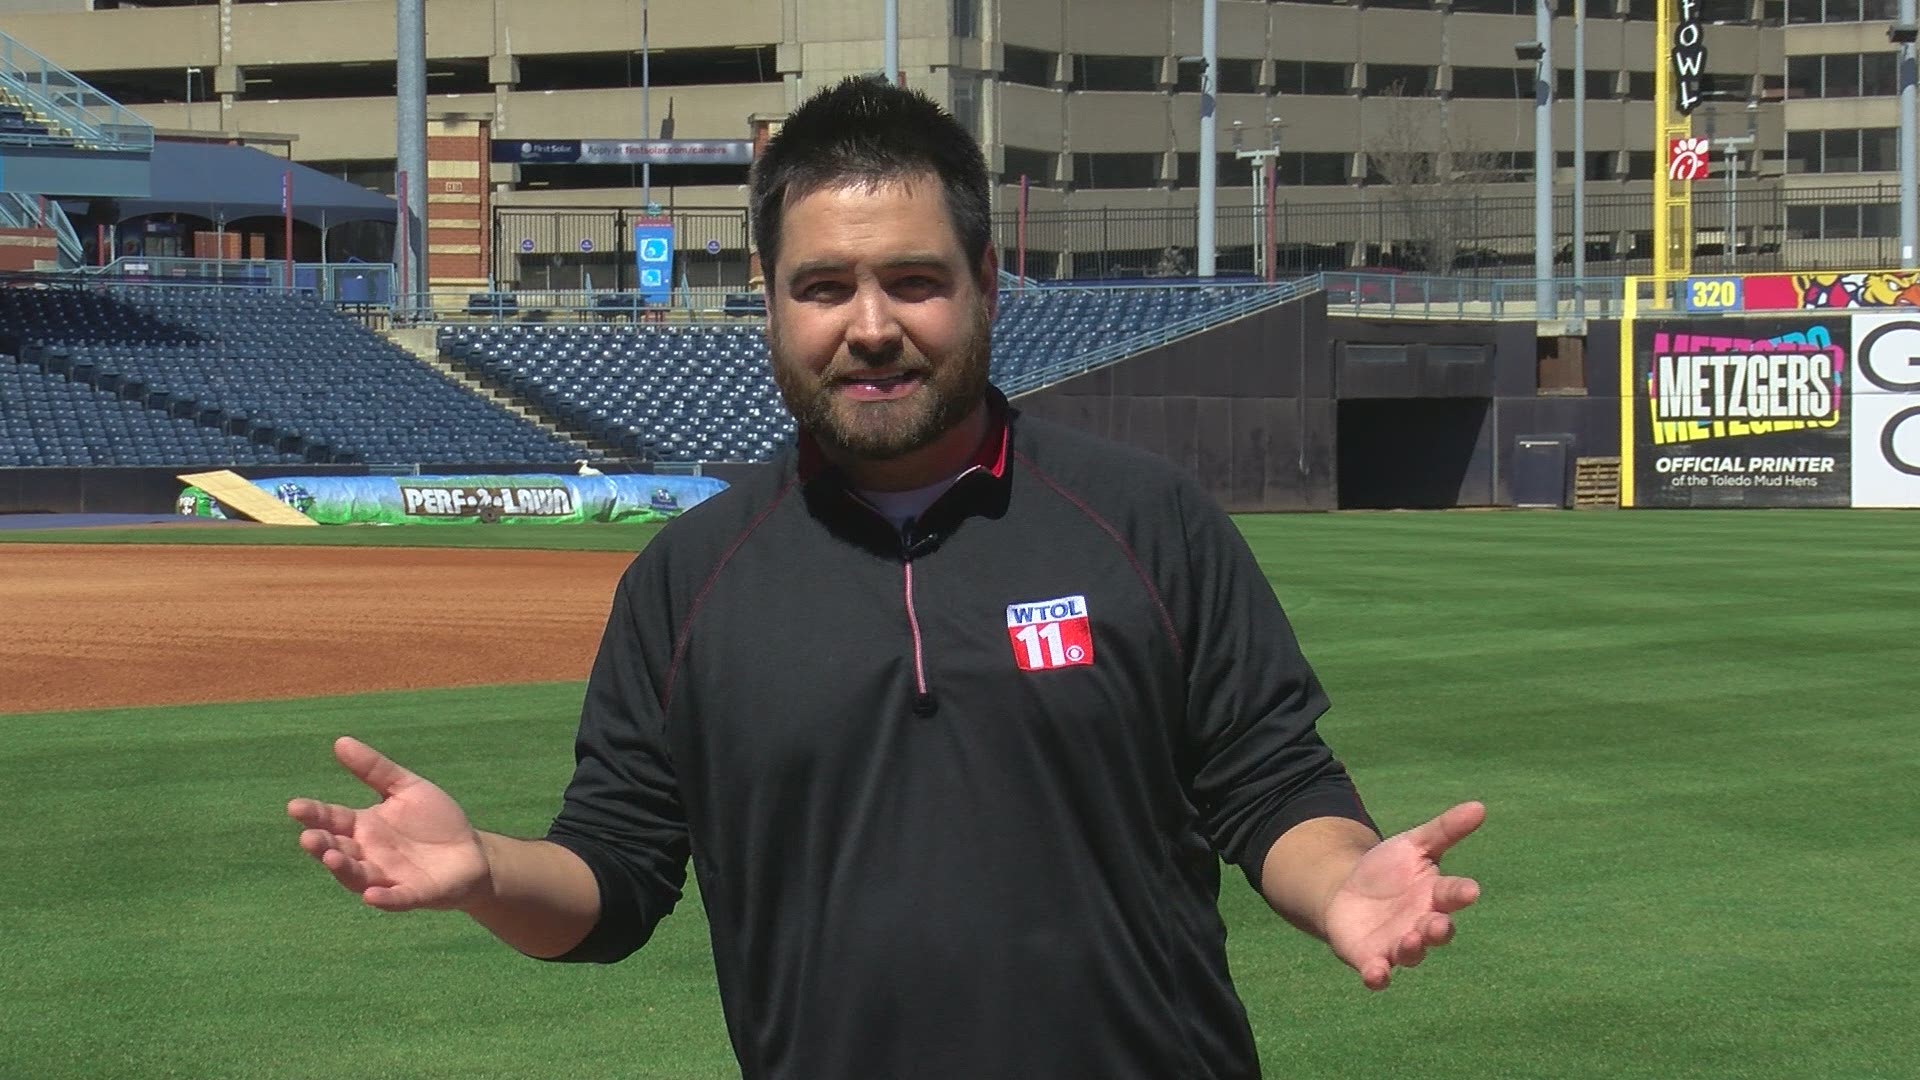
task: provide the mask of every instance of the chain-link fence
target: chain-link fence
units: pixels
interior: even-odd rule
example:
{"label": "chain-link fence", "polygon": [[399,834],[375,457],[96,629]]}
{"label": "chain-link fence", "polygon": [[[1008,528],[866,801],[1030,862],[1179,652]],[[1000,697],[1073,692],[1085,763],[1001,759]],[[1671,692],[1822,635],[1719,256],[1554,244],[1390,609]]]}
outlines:
{"label": "chain-link fence", "polygon": [[[1349,268],[1380,267],[1446,276],[1531,277],[1534,272],[1534,203],[1530,195],[1479,195],[1451,198],[1404,197],[1389,191],[1339,202],[1290,198],[1284,191],[1274,206],[1275,266],[1281,278]],[[1892,184],[1794,189],[1759,183],[1749,185],[1701,184],[1694,193],[1694,270],[1705,273],[1890,267],[1898,264],[1898,187]],[[1023,229],[1016,213],[996,214],[995,233],[1005,267],[1039,280],[1176,277],[1194,274],[1198,258],[1196,214],[1186,209],[1090,208],[1030,213]],[[1586,275],[1592,278],[1650,273],[1653,253],[1653,205],[1643,192],[1590,193],[1586,202]],[[1265,229],[1258,207],[1222,207],[1216,219],[1216,267],[1220,274],[1251,274],[1259,269]],[[1554,263],[1562,275],[1573,269],[1573,197],[1563,193],[1553,201]],[[1453,238],[1443,253],[1433,251],[1436,231]]]}
{"label": "chain-link fence", "polygon": [[[1530,194],[1419,198],[1376,186],[1342,202],[1282,192],[1273,211],[1276,275],[1284,278],[1344,269],[1387,268],[1444,276],[1531,277],[1534,272],[1534,206]],[[1894,183],[1789,189],[1773,181],[1734,186],[1721,183],[1696,184],[1694,195],[1694,270],[1703,273],[1882,268],[1898,264],[1898,189]],[[1190,209],[1094,207],[1032,212],[1023,221],[1010,209],[994,214],[994,234],[1004,269],[1038,280],[1115,280],[1192,277],[1198,269],[1197,215]],[[633,226],[649,218],[632,208],[499,208],[494,214],[494,275],[499,289],[513,291],[624,291],[634,288]],[[675,288],[745,290],[749,283],[749,218],[745,209],[676,209],[664,215],[675,225]],[[1651,273],[1654,211],[1649,194],[1617,191],[1589,193],[1586,204],[1586,275],[1593,278]],[[1260,273],[1266,225],[1259,207],[1221,207],[1216,220],[1216,270],[1225,276]],[[1574,264],[1572,195],[1560,194],[1553,205],[1556,272],[1570,275]],[[1446,222],[1444,245],[1436,245],[1434,222]]]}

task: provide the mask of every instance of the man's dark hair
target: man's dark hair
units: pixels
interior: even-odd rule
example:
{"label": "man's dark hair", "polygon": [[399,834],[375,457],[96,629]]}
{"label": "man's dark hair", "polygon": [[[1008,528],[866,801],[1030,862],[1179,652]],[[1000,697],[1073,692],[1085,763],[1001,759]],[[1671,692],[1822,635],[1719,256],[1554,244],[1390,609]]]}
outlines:
{"label": "man's dark hair", "polygon": [[949,114],[921,92],[897,88],[869,77],[855,76],[817,92],[793,112],[753,166],[750,182],[755,241],[768,277],[777,261],[784,208],[792,201],[821,190],[847,184],[877,184],[928,175],[938,178],[952,225],[971,267],[977,267],[991,241],[987,163],[973,137]]}

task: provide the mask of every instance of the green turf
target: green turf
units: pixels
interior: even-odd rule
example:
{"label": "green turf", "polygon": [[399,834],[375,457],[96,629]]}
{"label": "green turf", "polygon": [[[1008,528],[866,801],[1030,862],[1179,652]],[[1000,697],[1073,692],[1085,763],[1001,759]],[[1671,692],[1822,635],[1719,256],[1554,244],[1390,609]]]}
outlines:
{"label": "green turf", "polygon": [[[1861,512],[1286,516],[1241,521],[1337,702],[1325,725],[1384,824],[1398,829],[1460,797],[1486,798],[1491,820],[1448,864],[1483,879],[1485,903],[1463,917],[1459,942],[1381,995],[1367,994],[1318,947],[1285,927],[1234,877],[1224,897],[1236,974],[1272,1077],[1868,1078],[1913,1076],[1920,1053],[1909,930],[1920,921],[1915,640],[1920,581],[1920,516]],[[691,896],[638,956],[612,969],[547,966],[513,956],[455,915],[385,916],[360,908],[298,852],[279,807],[290,794],[356,795],[332,770],[326,743],[343,730],[371,739],[451,788],[487,827],[536,831],[553,808],[566,772],[578,686],[553,685],[204,708],[0,717],[0,912],[0,1077],[700,1077],[733,1075],[698,907]]]}

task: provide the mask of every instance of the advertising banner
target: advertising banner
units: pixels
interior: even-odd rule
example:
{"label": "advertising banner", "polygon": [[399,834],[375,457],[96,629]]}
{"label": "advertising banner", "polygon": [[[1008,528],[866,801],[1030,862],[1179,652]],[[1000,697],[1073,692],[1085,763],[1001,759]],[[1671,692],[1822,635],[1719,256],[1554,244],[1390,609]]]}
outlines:
{"label": "advertising banner", "polygon": [[1702,276],[1692,277],[1681,283],[1680,303],[1689,311],[1758,312],[1809,312],[1843,310],[1908,308],[1920,306],[1920,272],[1909,270]]}
{"label": "advertising banner", "polygon": [[1852,504],[1857,507],[1920,507],[1920,312],[1902,314],[1856,315],[1853,320],[1854,355],[1852,439],[1853,459]]}
{"label": "advertising banner", "polygon": [[1852,332],[1848,315],[1820,318],[1768,318],[1643,319],[1631,324],[1631,409],[1621,439],[1631,483],[1631,505],[1643,507],[1846,507],[1851,499],[1851,396],[1846,390]]}
{"label": "advertising banner", "polygon": [[[726,488],[725,482],[713,478],[637,474],[605,475],[282,477],[251,480],[253,485],[322,524],[644,523],[668,520]],[[191,486],[181,494],[176,508],[182,516],[225,517],[217,501]]]}
{"label": "advertising banner", "polygon": [[752,163],[752,143],[747,140],[693,140],[671,139],[637,140],[523,140],[495,139],[491,146],[491,161],[502,164],[718,164],[747,165]]}

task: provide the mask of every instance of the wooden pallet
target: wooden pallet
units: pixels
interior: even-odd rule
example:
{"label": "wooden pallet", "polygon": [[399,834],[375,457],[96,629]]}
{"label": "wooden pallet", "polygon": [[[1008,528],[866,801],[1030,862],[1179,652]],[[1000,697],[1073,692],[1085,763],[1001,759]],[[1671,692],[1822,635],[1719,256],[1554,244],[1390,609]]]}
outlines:
{"label": "wooden pallet", "polygon": [[1582,457],[1577,459],[1574,484],[1574,504],[1576,509],[1618,508],[1620,501],[1620,459],[1616,457]]}

